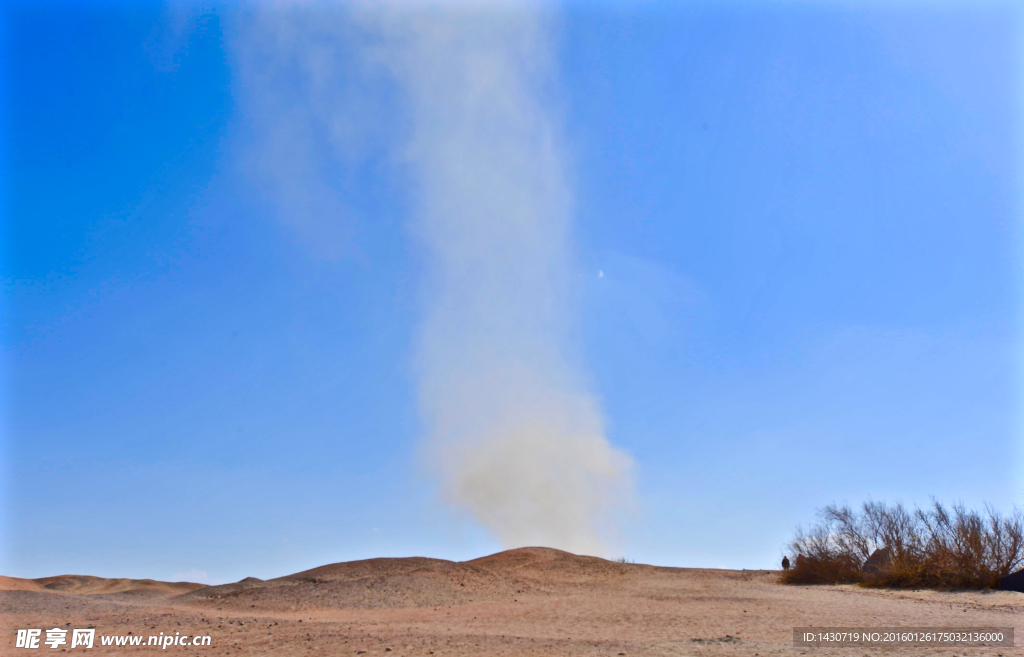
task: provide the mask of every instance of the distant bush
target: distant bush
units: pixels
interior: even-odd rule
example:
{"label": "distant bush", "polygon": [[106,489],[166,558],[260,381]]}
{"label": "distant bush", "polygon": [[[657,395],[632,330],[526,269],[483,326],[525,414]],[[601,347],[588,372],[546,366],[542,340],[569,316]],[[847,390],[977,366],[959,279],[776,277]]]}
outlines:
{"label": "distant bush", "polygon": [[[1000,578],[1024,565],[1024,514],[1019,508],[1006,518],[988,506],[983,513],[966,509],[961,503],[948,508],[934,500],[930,508],[909,510],[900,504],[889,506],[883,503],[867,502],[859,512],[847,506],[829,506],[819,511],[819,521],[807,532],[799,528],[791,545],[793,567],[782,575],[782,582],[794,584],[830,583],[859,583],[869,586],[911,588],[995,588]],[[866,569],[865,562],[876,551],[885,548],[871,563]]]}

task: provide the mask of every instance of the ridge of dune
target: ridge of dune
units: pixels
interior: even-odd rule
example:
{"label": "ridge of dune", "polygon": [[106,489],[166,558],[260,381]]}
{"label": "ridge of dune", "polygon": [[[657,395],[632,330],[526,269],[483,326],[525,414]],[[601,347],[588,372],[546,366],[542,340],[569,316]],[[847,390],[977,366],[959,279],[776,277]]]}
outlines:
{"label": "ridge of dune", "polygon": [[271,580],[302,581],[347,581],[372,577],[402,574],[425,569],[443,570],[458,565],[454,561],[422,557],[400,557],[398,558],[376,558],[328,564]]}
{"label": "ridge of dune", "polygon": [[[4,578],[4,580],[16,580],[20,582],[30,582],[33,587],[17,583],[13,585],[22,587],[6,590],[23,590],[78,595],[128,594],[141,595],[178,595],[206,587],[204,584],[189,582],[168,582],[149,579],[110,578],[82,575],[67,574],[19,581],[18,578]],[[0,586],[8,583],[3,581]]]}
{"label": "ridge of dune", "polygon": [[650,566],[614,562],[598,557],[575,554],[557,549],[541,547],[524,547],[504,551],[469,561],[464,563],[481,567],[493,572],[517,578],[540,582],[581,583],[619,577],[635,572],[639,568],[650,568]]}
{"label": "ridge of dune", "polygon": [[255,609],[295,610],[321,608],[367,608],[422,607],[456,604],[469,601],[512,597],[517,589],[515,583],[500,575],[475,565],[425,557],[379,558],[335,563],[264,581],[248,578],[235,583],[209,587],[177,596],[181,602],[222,605]]}
{"label": "ridge of dune", "polygon": [[368,608],[421,607],[457,605],[488,600],[514,600],[524,594],[548,595],[557,586],[586,586],[624,577],[646,566],[616,563],[596,557],[578,555],[550,548],[528,547],[514,549],[463,562],[423,557],[377,558],[329,564],[264,581],[249,577],[235,583],[208,587],[177,596],[181,602],[269,610],[299,610],[321,608]]}
{"label": "ridge of dune", "polygon": [[423,557],[377,558],[334,563],[267,580],[248,577],[236,583],[212,586],[188,582],[168,582],[149,579],[112,578],[70,574],[33,579],[0,577],[0,590],[86,595],[172,596],[187,602],[240,605],[252,608],[374,608],[398,606],[432,606],[511,598],[524,593],[544,594],[552,587],[566,584],[585,585],[620,578],[647,566],[618,563],[544,547],[522,547],[462,562]]}
{"label": "ridge of dune", "polygon": [[497,571],[510,572],[528,568],[577,566],[581,565],[600,566],[614,563],[599,557],[580,555],[552,548],[540,547],[521,547],[507,550],[468,561],[463,563],[476,565]]}
{"label": "ridge of dune", "polygon": [[40,584],[34,580],[0,575],[0,591],[39,591],[43,589]]}

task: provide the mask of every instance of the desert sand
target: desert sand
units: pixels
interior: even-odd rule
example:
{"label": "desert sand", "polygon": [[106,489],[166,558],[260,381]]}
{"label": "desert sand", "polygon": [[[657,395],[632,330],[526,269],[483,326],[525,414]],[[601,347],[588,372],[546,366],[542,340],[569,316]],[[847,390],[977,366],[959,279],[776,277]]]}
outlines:
{"label": "desert sand", "polygon": [[[217,586],[67,575],[33,580],[0,577],[3,654],[58,653],[44,645],[36,652],[15,648],[16,628],[95,628],[98,635],[211,634],[210,647],[168,647],[165,652],[182,655],[600,655],[604,656],[675,655],[863,655],[879,652],[913,655],[1024,655],[1024,594],[1011,592],[951,592],[870,590],[853,586],[791,586],[778,584],[779,572],[672,568],[620,563],[543,548],[519,548],[464,563],[425,558],[377,559],[334,564],[271,580],[246,579],[237,583]],[[1016,647],[813,648],[792,646],[793,626],[996,626],[1016,628]],[[160,647],[103,647],[97,637],[93,650],[73,649],[94,654],[155,654]]]}

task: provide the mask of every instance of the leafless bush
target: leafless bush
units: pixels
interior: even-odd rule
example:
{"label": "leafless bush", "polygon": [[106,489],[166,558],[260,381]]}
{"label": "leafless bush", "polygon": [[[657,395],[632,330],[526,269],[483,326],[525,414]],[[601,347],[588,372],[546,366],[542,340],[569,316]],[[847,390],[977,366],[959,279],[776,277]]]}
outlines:
{"label": "leafless bush", "polygon": [[[846,506],[828,506],[818,512],[819,520],[809,531],[798,529],[790,548],[795,557],[795,567],[782,575],[785,583],[862,583],[866,585],[912,588],[988,588],[997,586],[999,579],[1024,565],[1024,513],[1018,508],[1006,518],[987,505],[984,512],[971,511],[959,503],[947,508],[934,500],[930,508],[909,510],[900,504],[891,506],[876,502],[865,503],[859,512]],[[888,559],[871,572],[864,572],[863,564],[873,551],[883,547],[888,549]]]}
{"label": "leafless bush", "polygon": [[847,507],[830,506],[819,511],[819,522],[806,531],[799,527],[796,536],[790,547],[795,556],[794,567],[784,573],[784,581],[788,583],[847,583],[860,581],[860,565],[873,548],[865,535],[862,519]]}

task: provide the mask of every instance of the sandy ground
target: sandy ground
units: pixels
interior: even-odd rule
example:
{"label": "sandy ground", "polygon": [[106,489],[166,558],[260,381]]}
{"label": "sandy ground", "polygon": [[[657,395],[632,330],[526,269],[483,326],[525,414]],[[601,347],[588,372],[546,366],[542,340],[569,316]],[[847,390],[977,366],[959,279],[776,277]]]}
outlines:
{"label": "sandy ground", "polygon": [[[525,548],[462,563],[430,559],[381,559],[335,564],[273,580],[251,580],[220,586],[67,576],[28,580],[0,577],[0,651],[3,655],[56,653],[68,646],[30,651],[14,647],[17,628],[95,628],[98,635],[209,634],[211,647],[168,647],[165,652],[183,655],[627,655],[839,655],[857,657],[876,653],[918,655],[1024,655],[1024,594],[1009,592],[873,591],[852,586],[789,586],[777,584],[778,572],[681,569],[617,563],[540,548]],[[791,634],[794,626],[910,627],[963,626],[1014,627],[1017,647],[940,648],[936,647],[840,648],[794,647]],[[73,649],[98,655],[160,653],[160,647],[102,647],[98,637],[93,650]]]}

